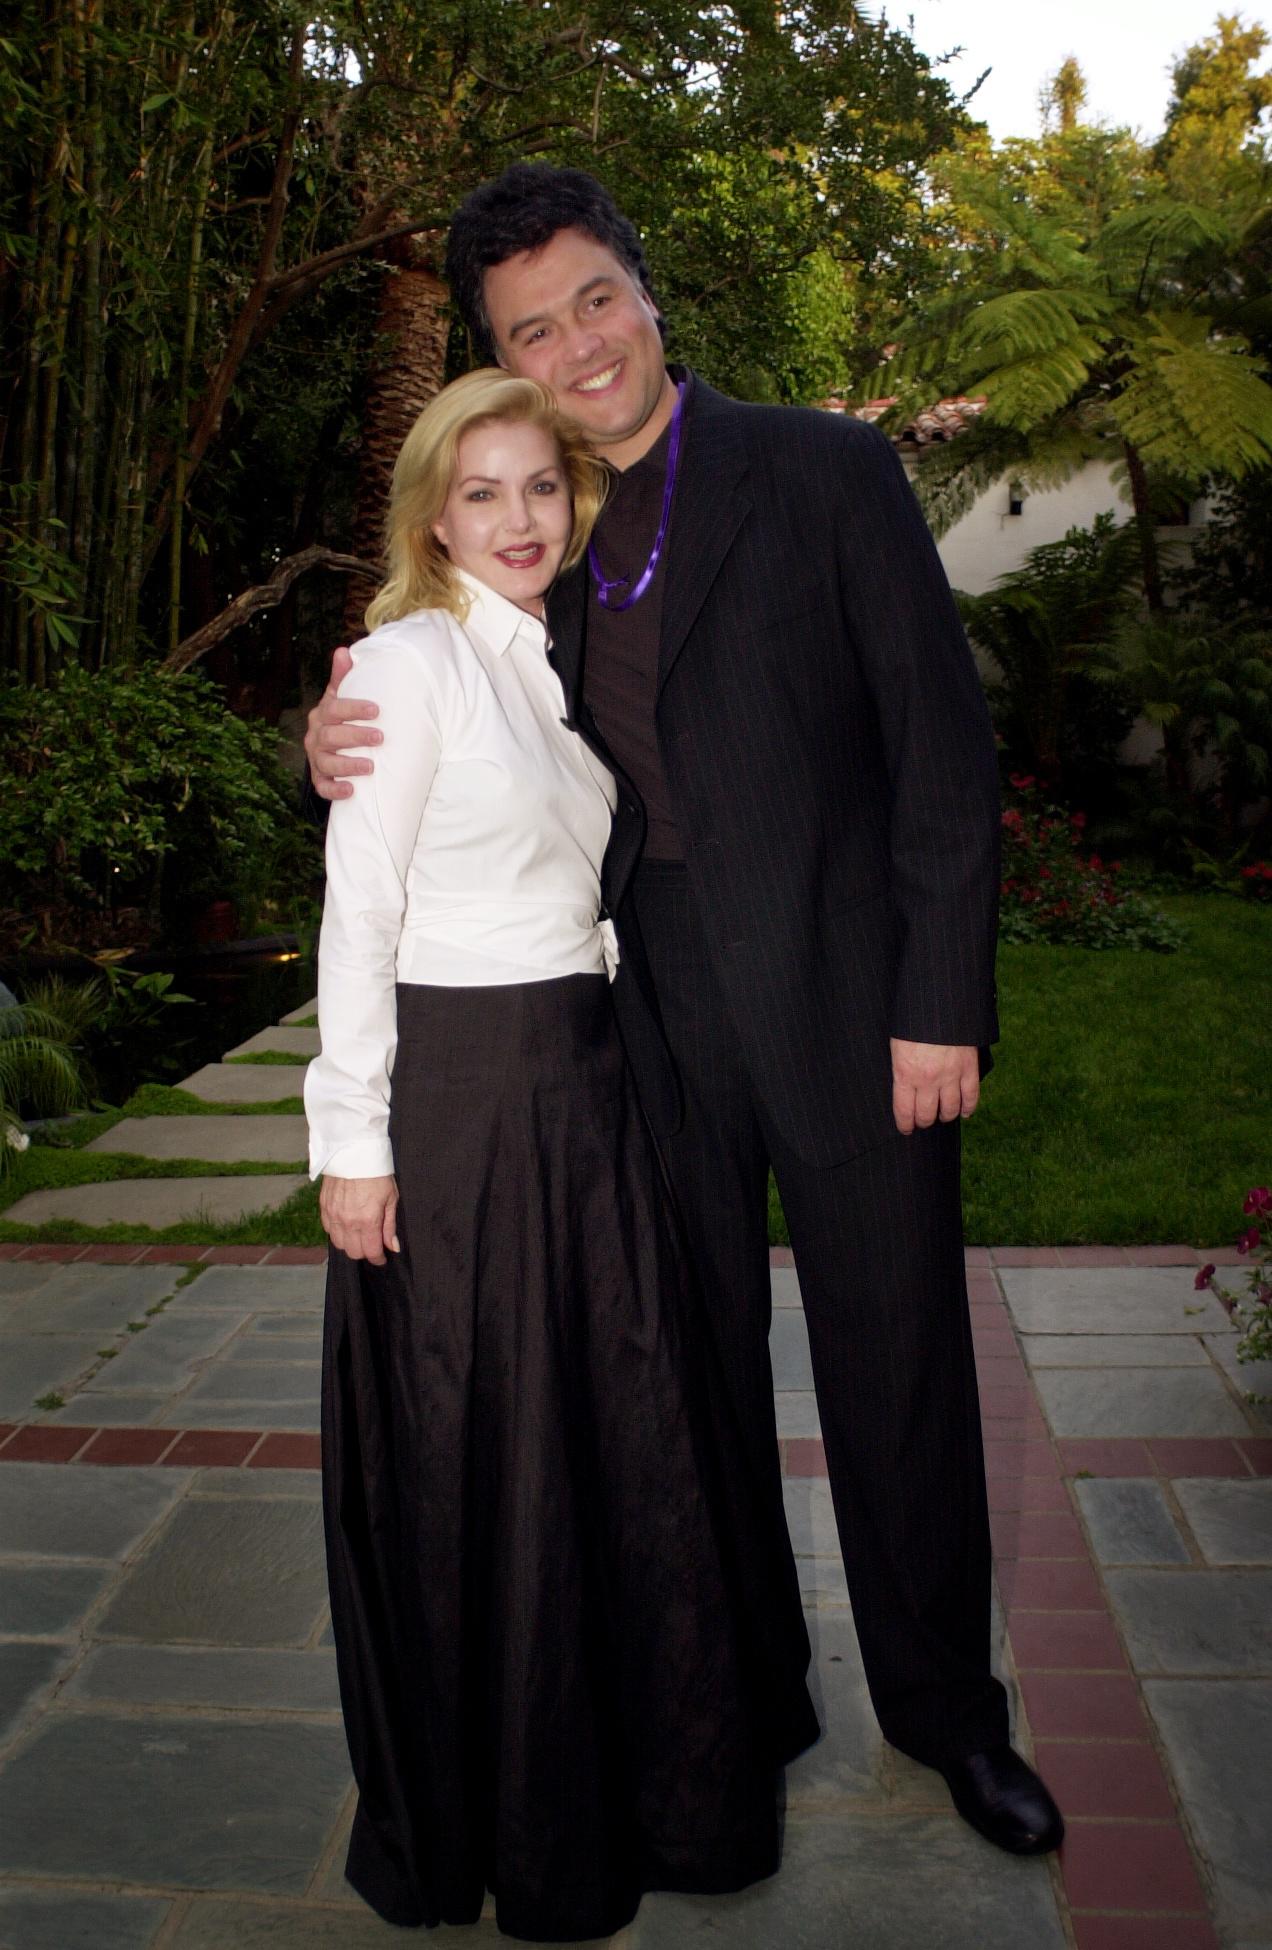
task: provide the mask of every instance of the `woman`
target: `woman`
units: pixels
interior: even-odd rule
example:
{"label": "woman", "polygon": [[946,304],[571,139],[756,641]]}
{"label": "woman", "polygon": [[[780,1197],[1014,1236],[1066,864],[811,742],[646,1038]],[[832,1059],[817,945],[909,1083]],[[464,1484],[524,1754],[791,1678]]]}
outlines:
{"label": "woman", "polygon": [[342,1697],[359,1798],[346,1874],[383,1917],[400,1924],[476,1921],[488,1887],[505,1933],[554,1942],[609,1935],[631,1918],[645,1888],[735,1890],[777,1868],[776,1769],[817,1733],[803,1680],[809,1649],[782,1539],[756,1589],[740,1582],[762,1524],[717,1390],[703,1387],[704,1349],[655,1154],[633,1100],[608,1001],[617,943],[599,912],[599,872],[616,796],[613,778],[568,728],[542,622],[545,590],[581,557],[603,493],[604,472],[538,384],[485,370],[446,388],[412,428],[395,469],[388,523],[389,579],[366,616],[373,633],[355,650],[356,691],[379,702],[386,738],[374,772],[332,810],[318,984],[322,1053],[305,1080],[312,1166],[331,1243],[324,1359],[323,1459],[329,1571]]}

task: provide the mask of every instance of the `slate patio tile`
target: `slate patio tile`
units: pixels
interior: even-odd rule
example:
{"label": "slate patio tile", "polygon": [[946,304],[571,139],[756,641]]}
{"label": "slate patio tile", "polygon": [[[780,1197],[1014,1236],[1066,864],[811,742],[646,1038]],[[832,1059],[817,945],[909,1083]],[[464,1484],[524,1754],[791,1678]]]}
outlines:
{"label": "slate patio tile", "polygon": [[102,1335],[122,1330],[130,1318],[143,1318],[147,1307],[157,1304],[172,1292],[179,1273],[165,1267],[117,1266],[86,1262],[59,1268],[21,1303],[5,1308],[4,1329],[34,1335]]}
{"label": "slate patio tile", "polygon": [[7,1261],[0,1264],[0,1322],[3,1321],[7,1305],[16,1299],[25,1299],[54,1277],[55,1265],[45,1262],[27,1262],[15,1263]]}
{"label": "slate patio tile", "polygon": [[1001,1277],[1010,1312],[1023,1334],[1189,1334],[1231,1331],[1227,1313],[1213,1295],[1195,1293],[1187,1269],[1113,1267],[1101,1271],[1037,1268],[1003,1270]]}
{"label": "slate patio tile", "polygon": [[24,1332],[0,1332],[0,1417],[18,1420],[37,1413],[35,1402],[42,1396],[54,1392],[70,1397],[77,1379],[92,1366],[100,1335],[89,1331],[72,1336],[34,1336]]}
{"label": "slate patio tile", "polygon": [[162,1898],[81,1893],[65,1888],[36,1890],[0,1886],[0,1950],[148,1950],[172,1905]]}
{"label": "slate patio tile", "polygon": [[1187,1335],[1142,1333],[1133,1335],[1115,1334],[1024,1335],[1021,1339],[1028,1362],[1035,1368],[1067,1367],[1100,1368],[1114,1367],[1193,1366],[1206,1368],[1209,1358],[1199,1339]]}
{"label": "slate patio tile", "polygon": [[0,1833],[4,1833],[6,1863],[18,1874],[190,1888],[304,1893],[348,1786],[348,1755],[341,1725],[300,1720],[214,1719],[154,1714],[129,1717],[85,1711],[46,1715],[30,1741],[0,1771]]}
{"label": "slate patio tile", "polygon": [[1190,1561],[1189,1551],[1159,1484],[1151,1479],[1094,1478],[1076,1481],[1074,1486],[1097,1559],[1104,1564],[1184,1564]]}
{"label": "slate patio tile", "polygon": [[815,1394],[809,1390],[782,1390],[775,1395],[778,1436],[813,1437],[821,1434],[820,1420]]}
{"label": "slate patio tile", "polygon": [[1109,1570],[1106,1581],[1135,1670],[1142,1675],[1237,1675],[1265,1672],[1272,1668],[1272,1571],[1146,1570]]}
{"label": "slate patio tile", "polygon": [[[955,1817],[939,1814],[899,1815],[888,1820],[840,1814],[823,1819],[792,1818],[787,1822],[783,1871],[771,1880],[732,1898],[648,1896],[630,1933],[631,1950],[684,1950],[687,1944],[715,1940],[735,1950],[826,1950],[839,1945],[868,1945],[870,1950],[915,1950],[915,1945],[940,1943],[941,1950],[985,1950],[986,1944],[1028,1945],[1030,1950],[1060,1950],[1065,1941],[1045,1863],[1014,1861],[991,1848]],[[939,1938],[934,1935],[933,1890],[939,1890]]]}
{"label": "slate patio tile", "polygon": [[866,1797],[882,1804],[881,1768],[883,1741],[869,1698],[855,1631],[847,1606],[810,1609],[808,1620],[814,1655],[809,1680],[823,1733],[817,1744],[786,1769],[788,1811],[808,1812],[829,1801]]}
{"label": "slate patio tile", "polygon": [[282,1710],[321,1714],[340,1710],[333,1652],[322,1650],[238,1649],[149,1645],[100,1644],[93,1647],[64,1690],[64,1697],[90,1702],[113,1702],[131,1706],[202,1707],[225,1711]]}
{"label": "slate patio tile", "polygon": [[181,1312],[196,1312],[222,1307],[258,1315],[303,1312],[322,1309],[325,1292],[325,1270],[322,1266],[269,1268],[249,1265],[210,1264],[189,1287],[183,1288],[174,1298],[172,1308]]}
{"label": "slate patio tile", "polygon": [[1272,1479],[1237,1480],[1205,1479],[1178,1479],[1173,1487],[1206,1561],[1216,1565],[1272,1565]]}
{"label": "slate patio tile", "polygon": [[6,1741],[26,1719],[30,1710],[60,1668],[67,1663],[72,1651],[67,1645],[49,1644],[36,1641],[13,1640],[0,1644],[0,1743]]}
{"label": "slate patio tile", "polygon": [[0,1561],[0,1634],[46,1638],[77,1635],[82,1617],[100,1593],[113,1570],[107,1565],[42,1563],[24,1564]]}
{"label": "slate patio tile", "polygon": [[1214,1370],[1156,1368],[1100,1370],[1049,1369],[1036,1371],[1034,1380],[1053,1430],[1059,1437],[1108,1436],[1130,1437],[1238,1435],[1248,1433],[1248,1423]]}
{"label": "slate patio tile", "polygon": [[45,1557],[79,1557],[100,1560],[124,1558],[179,1497],[187,1480],[181,1471],[122,1466],[111,1472],[108,1495],[99,1471],[66,1465],[31,1463],[0,1466],[0,1553]]}
{"label": "slate patio tile", "polygon": [[321,1508],[315,1504],[281,1499],[230,1502],[202,1498],[181,1505],[151,1550],[126,1572],[97,1626],[98,1637],[141,1639],[153,1644],[194,1643],[248,1646],[287,1645],[305,1640],[327,1601]]}
{"label": "slate patio tile", "polygon": [[770,1272],[773,1307],[802,1307],[802,1302],[797,1275],[793,1266],[779,1266],[773,1265]]}
{"label": "slate patio tile", "polygon": [[267,1473],[253,1474],[241,1467],[213,1467],[201,1468],[193,1478],[189,1493],[190,1499],[217,1498],[249,1498],[255,1502],[267,1499],[297,1499],[316,1503],[321,1498],[321,1480],[312,1469],[271,1469]]}
{"label": "slate patio tile", "polygon": [[807,1329],[803,1312],[792,1309],[774,1309],[769,1338],[769,1348],[775,1388],[781,1390],[812,1390],[813,1380]]}
{"label": "slate patio tile", "polygon": [[259,1397],[246,1400],[223,1399],[214,1394],[194,1401],[187,1395],[165,1404],[156,1418],[157,1425],[196,1431],[251,1428],[259,1432],[266,1427],[284,1431],[316,1431],[319,1426],[319,1402],[315,1390],[311,1397],[263,1402]]}
{"label": "slate patio tile", "polygon": [[[171,1950],[245,1950],[384,1950],[387,1945],[402,1945],[403,1930],[384,1922],[366,1907],[332,1909],[309,1905],[269,1905],[238,1901],[198,1900],[194,1903],[171,1943]],[[427,1950],[492,1950],[509,1942],[488,1919],[470,1927],[454,1928],[443,1926],[426,1934]],[[622,1950],[623,1938],[613,1939],[613,1950]]]}
{"label": "slate patio tile", "polygon": [[196,1315],[175,1313],[167,1309],[148,1323],[144,1331],[129,1336],[114,1359],[106,1363],[89,1381],[85,1392],[91,1396],[107,1392],[172,1393],[187,1383],[196,1365],[215,1355],[249,1316],[228,1313]]}
{"label": "slate patio tile", "polygon": [[1194,1830],[1214,1877],[1219,1898],[1219,1920],[1229,1940],[1267,1941],[1266,1924],[1272,1913],[1272,1852],[1266,1844],[1272,1829],[1272,1772],[1267,1765],[1272,1746],[1272,1681],[1196,1680],[1185,1682],[1151,1679],[1144,1689]]}

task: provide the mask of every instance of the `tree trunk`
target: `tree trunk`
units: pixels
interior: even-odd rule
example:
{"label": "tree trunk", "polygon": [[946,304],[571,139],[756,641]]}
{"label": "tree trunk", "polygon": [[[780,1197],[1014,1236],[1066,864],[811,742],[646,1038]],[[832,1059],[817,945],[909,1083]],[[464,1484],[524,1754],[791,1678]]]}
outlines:
{"label": "tree trunk", "polygon": [[1141,456],[1131,442],[1125,441],[1124,448],[1136,527],[1139,539],[1145,599],[1150,615],[1162,615],[1166,607],[1157,542],[1156,525],[1145,467]]}
{"label": "tree trunk", "polygon": [[[382,560],[384,519],[393,466],[402,443],[421,410],[442,389],[449,323],[448,290],[424,258],[420,244],[408,238],[392,249],[383,276],[378,323],[378,350],[363,417],[360,462],[350,545],[354,556],[377,563]],[[362,618],[369,598],[366,586],[351,579],[345,603],[344,630],[350,642],[364,633]]]}

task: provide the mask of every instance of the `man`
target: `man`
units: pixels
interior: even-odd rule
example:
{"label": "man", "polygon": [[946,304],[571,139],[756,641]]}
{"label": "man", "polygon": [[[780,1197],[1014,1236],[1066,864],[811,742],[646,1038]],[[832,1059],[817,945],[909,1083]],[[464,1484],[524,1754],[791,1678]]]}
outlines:
{"label": "man", "polygon": [[[1063,1828],[1047,1789],[1008,1744],[1005,1693],[989,1669],[990,1546],[958,1201],[960,1121],[977,1106],[981,1050],[997,1037],[993,983],[999,823],[995,753],[983,696],[938,557],[889,441],[863,424],[817,412],[739,405],[664,363],[660,320],[638,236],[598,183],[581,172],[520,164],[469,196],[452,223],[446,268],[455,300],[481,353],[547,384],[619,473],[590,557],[549,595],[553,655],[571,723],[615,768],[621,795],[602,888],[624,951],[614,997],[626,1047],[671,1177],[758,1479],[781,1497],[770,1361],[766,1191],[770,1163],[784,1203],[808,1325],[819,1410],[849,1589],[874,1707],[888,1740],[944,1774],[958,1810],[994,1843],[1021,1854],[1054,1848]],[[333,694],[347,667],[340,655],[306,742],[317,790],[333,798],[372,763],[347,751],[378,740],[363,704]]]}

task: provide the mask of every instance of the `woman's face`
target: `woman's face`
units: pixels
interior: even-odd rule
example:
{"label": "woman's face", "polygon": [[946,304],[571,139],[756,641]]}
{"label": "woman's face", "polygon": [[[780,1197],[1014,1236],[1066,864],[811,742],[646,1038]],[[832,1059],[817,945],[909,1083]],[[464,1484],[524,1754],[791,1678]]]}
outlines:
{"label": "woman's face", "polygon": [[542,598],[556,575],[570,538],[572,514],[569,491],[556,442],[545,430],[525,422],[492,421],[469,430],[459,442],[455,475],[442,513],[432,530],[456,566],[534,615],[542,614]]}

